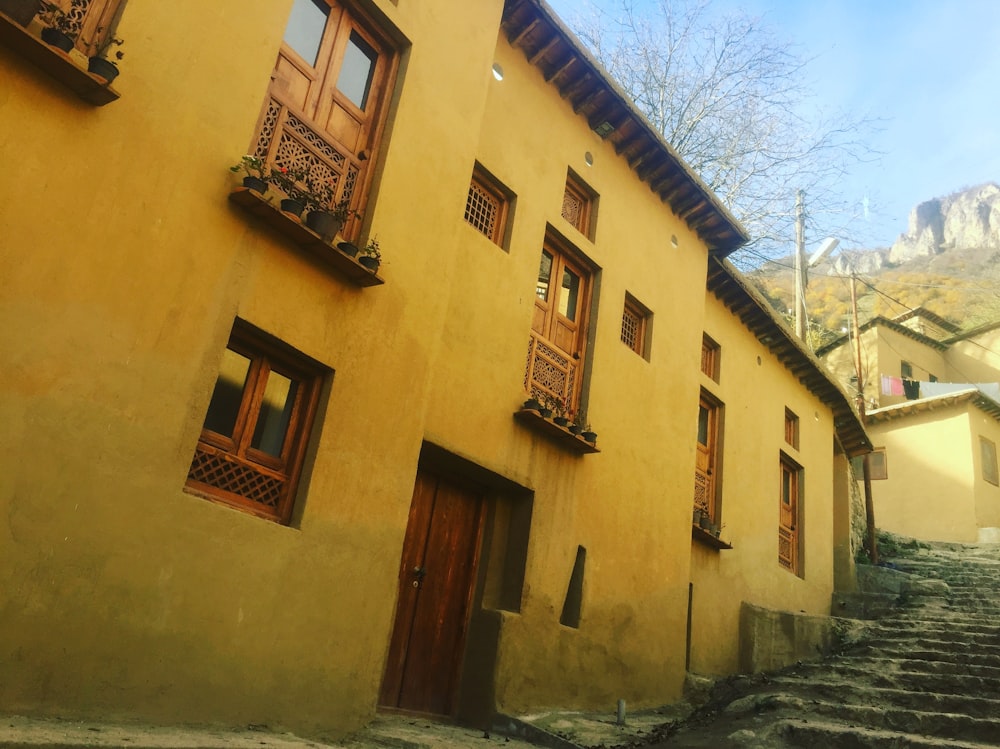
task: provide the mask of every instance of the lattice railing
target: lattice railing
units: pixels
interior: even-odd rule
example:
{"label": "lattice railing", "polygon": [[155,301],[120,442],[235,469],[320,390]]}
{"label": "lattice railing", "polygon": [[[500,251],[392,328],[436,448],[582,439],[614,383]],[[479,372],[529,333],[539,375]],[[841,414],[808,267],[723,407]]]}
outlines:
{"label": "lattice railing", "polygon": [[703,471],[696,469],[695,473],[694,492],[694,510],[700,510],[711,517],[713,516],[709,493],[709,489],[710,483],[708,475]]}
{"label": "lattice railing", "polygon": [[256,504],[270,514],[276,514],[284,495],[286,481],[262,471],[252,464],[240,460],[234,456],[199,443],[189,471],[188,481],[203,484],[209,487],[233,494]]}
{"label": "lattice railing", "polygon": [[789,529],[779,526],[779,563],[783,566],[791,570],[795,570],[796,560],[795,537],[795,533]]}
{"label": "lattice railing", "polygon": [[544,403],[548,397],[563,399],[569,408],[576,408],[577,386],[579,367],[577,361],[560,352],[550,344],[533,332],[529,339],[524,386],[527,392]]}
{"label": "lattice railing", "polygon": [[[269,166],[307,172],[316,183],[329,184],[333,191],[332,206],[346,200],[352,208],[357,209],[355,193],[362,167],[355,157],[318,132],[304,119],[276,98],[272,97],[268,102],[254,154]],[[350,220],[345,228],[352,226]]]}

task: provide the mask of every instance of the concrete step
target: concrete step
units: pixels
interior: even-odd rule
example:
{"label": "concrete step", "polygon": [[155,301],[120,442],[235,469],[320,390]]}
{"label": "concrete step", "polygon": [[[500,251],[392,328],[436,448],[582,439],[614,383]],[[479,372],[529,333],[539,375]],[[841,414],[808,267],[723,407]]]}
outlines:
{"label": "concrete step", "polygon": [[846,704],[861,704],[885,706],[922,712],[963,714],[975,718],[990,719],[1000,715],[1000,698],[928,691],[912,691],[895,687],[882,687],[871,685],[847,684],[841,679],[820,674],[808,678],[779,676],[769,679],[771,689],[805,695],[817,699],[842,702]]}
{"label": "concrete step", "polygon": [[845,684],[904,689],[921,692],[932,692],[948,694],[973,694],[1000,699],[1000,679],[963,674],[932,673],[908,671],[886,665],[893,662],[887,661],[878,667],[866,662],[829,661],[803,665],[795,669],[802,676],[821,674],[841,679]]}
{"label": "concrete step", "polygon": [[897,655],[880,649],[878,656],[865,653],[850,653],[839,656],[849,662],[855,659],[864,667],[889,670],[896,669],[904,671],[934,674],[964,674],[1000,680],[1000,665],[982,665],[977,662],[969,662],[975,655],[961,654],[946,654],[931,652],[908,652]]}
{"label": "concrete step", "polygon": [[922,711],[881,705],[804,698],[796,693],[775,693],[752,696],[732,703],[726,710],[727,715],[773,711],[787,717],[807,719],[810,723],[819,718],[838,724],[893,731],[954,740],[989,742],[1000,738],[1000,718],[976,718],[963,714]]}
{"label": "concrete step", "polygon": [[786,747],[813,749],[835,747],[839,749],[996,749],[996,743],[984,743],[923,736],[883,729],[870,729],[830,722],[798,720],[785,720],[776,726],[775,734],[782,738]]}

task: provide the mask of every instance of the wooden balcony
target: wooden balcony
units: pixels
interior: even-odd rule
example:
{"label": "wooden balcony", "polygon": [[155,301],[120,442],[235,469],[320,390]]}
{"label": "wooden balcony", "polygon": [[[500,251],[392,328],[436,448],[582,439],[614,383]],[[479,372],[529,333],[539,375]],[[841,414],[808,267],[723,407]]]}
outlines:
{"label": "wooden balcony", "polygon": [[263,196],[256,192],[239,186],[230,193],[230,200],[248,212],[258,217],[264,222],[291,241],[306,255],[324,267],[333,271],[347,281],[358,286],[367,287],[385,284],[384,280],[360,263],[355,257],[351,257],[325,241],[293,215],[282,211],[272,204]]}
{"label": "wooden balcony", "polygon": [[601,452],[594,443],[589,442],[579,435],[573,433],[566,427],[562,427],[553,421],[542,416],[539,412],[532,409],[520,409],[514,413],[514,417],[522,424],[533,431],[546,437],[568,451],[580,454],[589,454]]}

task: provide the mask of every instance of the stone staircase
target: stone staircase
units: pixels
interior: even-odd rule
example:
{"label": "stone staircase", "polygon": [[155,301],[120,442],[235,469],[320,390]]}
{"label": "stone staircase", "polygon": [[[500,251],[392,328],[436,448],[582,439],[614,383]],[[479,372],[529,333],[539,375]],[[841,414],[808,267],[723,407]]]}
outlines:
{"label": "stone staircase", "polygon": [[1000,545],[967,545],[934,543],[902,543],[890,536],[884,543],[883,560],[905,574],[898,607],[891,613],[867,624],[859,641],[820,661],[806,663],[772,674],[737,677],[719,683],[709,704],[657,746],[724,749],[728,747],[838,749],[900,749],[940,747],[971,749],[1000,746]]}

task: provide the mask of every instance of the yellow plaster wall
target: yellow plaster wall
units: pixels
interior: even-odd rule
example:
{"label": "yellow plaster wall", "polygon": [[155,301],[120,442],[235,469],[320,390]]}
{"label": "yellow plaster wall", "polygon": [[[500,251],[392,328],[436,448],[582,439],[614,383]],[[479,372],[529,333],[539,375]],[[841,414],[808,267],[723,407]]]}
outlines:
{"label": "yellow plaster wall", "polygon": [[[745,601],[762,607],[821,615],[828,614],[833,587],[834,487],[833,466],[832,411],[801,386],[797,379],[711,294],[707,294],[705,330],[721,347],[720,381],[716,383],[702,374],[702,386],[724,403],[724,433],[722,439],[722,538],[734,548],[717,551],[695,541],[691,551],[692,615],[690,670],[697,673],[722,674],[734,672],[739,664],[738,637],[740,605]],[[778,563],[778,532],[780,485],[780,456],[782,451],[804,469],[800,500],[803,565],[801,578]],[[784,420],[786,407],[799,416],[800,440],[798,450],[784,442]],[[690,439],[693,445],[694,422],[692,418]]]}
{"label": "yellow plaster wall", "polygon": [[871,481],[876,525],[880,529],[925,540],[975,542],[977,538],[974,488],[979,447],[970,429],[970,420],[979,409],[967,404],[912,415],[905,419],[869,425],[868,430],[875,448],[885,448],[888,479]]}
{"label": "yellow plaster wall", "polygon": [[[879,326],[879,331],[877,360],[878,364],[878,374],[900,378],[902,360],[909,362],[912,367],[912,379],[919,381],[929,381],[931,373],[942,380],[946,366],[942,352],[923,343],[910,338],[884,326]],[[871,383],[878,392],[878,402],[881,407],[907,402],[905,395],[888,395],[881,393],[879,378],[873,377]],[[865,343],[864,336],[861,341]]]}
{"label": "yellow plaster wall", "polygon": [[[228,202],[229,166],[247,151],[291,2],[247,5],[231,0],[212,4],[130,3],[119,29],[128,50],[118,83],[123,98],[103,108],[89,107],[6,50],[0,50],[0,117],[13,125],[0,131],[0,154],[11,167],[0,185],[0,260],[4,269],[0,419],[3,462],[0,497],[7,522],[0,531],[0,659],[5,663],[0,702],[6,710],[203,723],[262,724],[309,733],[355,729],[373,715],[395,600],[396,571],[422,432],[422,419],[444,311],[435,249],[453,243],[477,135],[453,123],[480,120],[502,3],[378,4],[403,36],[422,43],[407,57],[379,190],[365,223],[386,251],[386,286],[362,292],[320,269]],[[293,527],[279,527],[182,492],[228,331],[238,315],[330,366],[335,372],[323,402]],[[455,199],[414,207],[414,195],[439,192]]]}
{"label": "yellow plaster wall", "polygon": [[952,344],[946,353],[947,365],[947,378],[942,377],[942,381],[981,383],[1000,381],[1000,340],[1000,329],[994,329]]}
{"label": "yellow plaster wall", "polygon": [[[116,103],[87,107],[7,51],[0,49],[0,118],[25,125],[0,129],[0,150],[12,178],[0,181],[0,261],[6,269],[0,307],[6,367],[0,368],[0,509],[9,520],[0,527],[0,706],[9,711],[235,725],[257,723],[304,733],[344,734],[373,716],[393,619],[399,558],[421,445],[431,442],[534,492],[521,611],[494,612],[500,631],[493,689],[497,709],[516,712],[548,706],[609,707],[619,697],[639,706],[679,698],[684,675],[688,583],[694,579],[701,630],[733,638],[716,656],[696,642],[699,669],[721,673],[735,665],[737,592],[758,604],[818,612],[827,604],[830,573],[830,417],[753,338],[716,308],[704,322],[706,248],[498,33],[502,2],[375,3],[404,46],[400,76],[363,230],[382,243],[384,287],[360,290],[329,274],[225,199],[233,179],[226,169],[244,153],[252,136],[291,1],[255,6],[226,0],[212,4],[129,3],[118,33],[128,41]],[[292,524],[283,528],[182,492],[233,318],[245,318],[331,368]],[[588,408],[602,453],[581,459],[516,424],[539,255],[546,225],[553,226],[599,269],[593,321]],[[731,457],[724,512],[734,552],[690,551],[690,518],[702,330],[724,343],[723,383]],[[777,568],[777,459],[786,404],[801,417],[806,486],[806,579]],[[498,249],[461,220],[474,161],[478,160],[517,195],[509,251]],[[558,215],[570,166],[600,195],[595,241],[581,236]],[[619,342],[626,291],[654,312],[649,361]],[[558,624],[578,544],[588,549],[580,628]],[[505,68],[501,83],[489,74],[494,59]]]}

